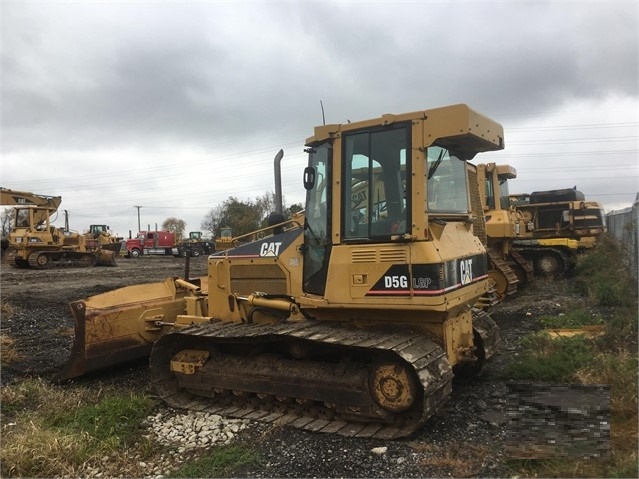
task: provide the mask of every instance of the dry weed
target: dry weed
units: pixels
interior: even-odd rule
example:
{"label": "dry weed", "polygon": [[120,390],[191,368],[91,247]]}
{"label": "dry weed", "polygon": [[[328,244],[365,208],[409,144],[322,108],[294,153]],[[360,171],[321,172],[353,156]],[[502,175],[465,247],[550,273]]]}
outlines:
{"label": "dry weed", "polygon": [[62,410],[70,410],[84,403],[91,403],[97,401],[101,395],[84,388],[62,387],[50,383],[40,378],[26,380],[20,383],[5,386],[0,389],[0,398],[3,414],[10,412],[27,414],[31,411],[36,411],[42,417],[48,417]]}
{"label": "dry weed", "polygon": [[60,337],[74,337],[75,333],[75,331],[74,327],[62,327],[56,330],[56,334]]}
{"label": "dry weed", "polygon": [[446,470],[451,477],[472,477],[480,475],[485,466],[484,459],[489,456],[489,446],[463,443],[459,444],[453,443],[445,446],[438,446],[430,444],[422,444],[414,447],[415,449],[423,454],[421,461],[422,465],[436,468]]}
{"label": "dry weed", "polygon": [[583,384],[610,384],[610,406],[612,415],[619,415],[625,418],[636,417],[638,407],[637,360],[636,353],[632,354],[625,351],[620,351],[616,355],[606,354],[597,355],[594,362],[587,367],[576,372],[574,377]]}
{"label": "dry weed", "polygon": [[3,425],[3,440],[0,449],[3,460],[1,470],[3,477],[43,477],[78,476],[86,460],[84,452],[88,437],[65,434],[58,430],[48,429],[33,421],[20,421]]}
{"label": "dry weed", "polygon": [[12,316],[14,314],[14,310],[13,306],[7,301],[5,300],[0,302],[0,317],[4,318],[8,318]]}
{"label": "dry weed", "polygon": [[0,333],[0,364],[4,366],[8,365],[22,358],[22,354],[18,350],[13,339],[5,333]]}

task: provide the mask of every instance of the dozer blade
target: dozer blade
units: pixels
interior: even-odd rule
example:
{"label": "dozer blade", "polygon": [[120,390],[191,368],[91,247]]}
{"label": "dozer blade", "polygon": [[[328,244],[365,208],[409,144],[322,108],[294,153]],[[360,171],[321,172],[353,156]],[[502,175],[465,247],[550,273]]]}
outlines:
{"label": "dozer blade", "polygon": [[112,250],[101,248],[98,252],[98,257],[96,265],[99,266],[117,266],[116,257],[117,253]]}
{"label": "dozer blade", "polygon": [[75,335],[70,357],[55,379],[61,381],[77,377],[89,372],[98,370],[140,358],[148,357],[154,342],[162,335],[172,329],[178,315],[185,313],[185,298],[187,290],[178,286],[172,277],[162,282],[129,286],[70,303],[70,307],[75,323]]}

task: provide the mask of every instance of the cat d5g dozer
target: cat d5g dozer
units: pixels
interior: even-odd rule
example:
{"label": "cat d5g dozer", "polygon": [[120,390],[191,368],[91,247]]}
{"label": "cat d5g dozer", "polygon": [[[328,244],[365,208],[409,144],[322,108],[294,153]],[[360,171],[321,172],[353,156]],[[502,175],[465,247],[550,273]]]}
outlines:
{"label": "cat d5g dozer", "polygon": [[161,283],[131,286],[70,304],[77,324],[73,355],[58,378],[65,379],[150,352],[151,381],[155,392],[171,406],[209,411],[228,416],[255,419],[320,432],[383,438],[405,437],[417,430],[451,395],[453,374],[475,374],[495,352],[499,341],[498,328],[486,313],[472,307],[488,289],[486,249],[474,234],[466,163],[478,153],[504,148],[502,126],[462,104],[352,123],[319,126],[306,143],[310,161],[304,172],[304,186],[307,191],[305,214],[277,224],[255,236],[259,239],[209,257],[208,276],[196,279],[168,279]]}

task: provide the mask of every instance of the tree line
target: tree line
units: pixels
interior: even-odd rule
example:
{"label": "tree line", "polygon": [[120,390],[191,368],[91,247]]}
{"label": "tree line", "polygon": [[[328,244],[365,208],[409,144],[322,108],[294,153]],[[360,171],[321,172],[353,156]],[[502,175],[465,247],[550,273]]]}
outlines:
{"label": "tree line", "polygon": [[[230,228],[234,238],[268,226],[268,216],[276,210],[275,197],[274,192],[267,192],[253,199],[240,200],[236,197],[232,196],[207,212],[202,221],[200,227],[203,234],[214,238],[220,237],[222,228]],[[186,223],[181,219],[174,217],[169,217],[162,224],[162,229],[173,232],[177,238],[184,238]],[[302,203],[297,203],[289,206],[283,205],[283,215],[287,218],[303,209]]]}

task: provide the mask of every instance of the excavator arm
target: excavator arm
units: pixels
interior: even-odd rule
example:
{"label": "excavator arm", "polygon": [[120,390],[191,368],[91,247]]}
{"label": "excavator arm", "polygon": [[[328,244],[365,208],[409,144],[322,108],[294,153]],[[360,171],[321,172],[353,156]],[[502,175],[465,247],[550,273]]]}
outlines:
{"label": "excavator arm", "polygon": [[29,205],[44,207],[48,208],[52,210],[57,210],[61,203],[61,196],[53,196],[41,195],[28,192],[18,191],[0,187],[0,205],[21,206],[31,206]]}
{"label": "excavator arm", "polygon": [[0,187],[0,204],[4,205],[20,207],[35,207],[33,214],[33,218],[34,224],[39,224],[43,223],[58,210],[62,200],[60,196],[51,196],[36,194],[29,192],[18,191]]}

